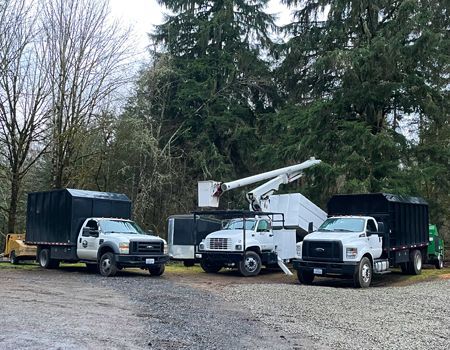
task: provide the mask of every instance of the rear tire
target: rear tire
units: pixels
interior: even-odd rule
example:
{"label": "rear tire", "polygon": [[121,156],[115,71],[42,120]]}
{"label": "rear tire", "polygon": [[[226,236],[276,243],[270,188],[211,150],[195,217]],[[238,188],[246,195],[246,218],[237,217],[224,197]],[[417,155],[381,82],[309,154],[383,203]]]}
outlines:
{"label": "rear tire", "polygon": [[164,273],[165,269],[165,265],[163,264],[161,265],[156,265],[149,267],[149,272],[151,276],[160,276]]}
{"label": "rear tire", "polygon": [[370,286],[372,278],[373,271],[372,270],[372,265],[369,258],[365,256],[361,260],[355,272],[354,277],[354,284],[355,288],[367,288]]}
{"label": "rear tire", "polygon": [[219,264],[215,264],[205,260],[202,260],[200,263],[201,268],[207,273],[216,273],[220,271],[222,267],[223,266]]}
{"label": "rear tire", "polygon": [[436,269],[442,269],[444,266],[444,260],[442,255],[439,255],[437,261],[436,259],[435,265]]}
{"label": "rear tire", "polygon": [[99,270],[101,275],[106,277],[110,277],[115,276],[117,272],[117,268],[115,260],[114,254],[110,252],[105,252],[101,257],[99,265]]}
{"label": "rear tire", "polygon": [[242,276],[247,277],[255,276],[258,275],[261,269],[262,265],[260,256],[255,252],[251,251],[246,251],[243,260],[238,263],[238,269]]}
{"label": "rear tire", "polygon": [[11,251],[10,254],[10,263],[14,265],[17,265],[19,263],[19,259],[17,257],[15,253],[15,251]]}
{"label": "rear tire", "polygon": [[39,251],[38,260],[40,266],[46,269],[54,269],[58,267],[59,267],[59,261],[54,259],[50,259],[50,251],[48,248],[44,248]]}
{"label": "rear tire", "polygon": [[304,271],[302,272],[299,270],[297,270],[297,277],[298,279],[301,284],[310,285],[313,283],[315,276],[313,273]]}
{"label": "rear tire", "polygon": [[412,275],[420,275],[422,270],[422,255],[420,251],[418,250],[413,250],[410,255],[409,269],[409,273]]}

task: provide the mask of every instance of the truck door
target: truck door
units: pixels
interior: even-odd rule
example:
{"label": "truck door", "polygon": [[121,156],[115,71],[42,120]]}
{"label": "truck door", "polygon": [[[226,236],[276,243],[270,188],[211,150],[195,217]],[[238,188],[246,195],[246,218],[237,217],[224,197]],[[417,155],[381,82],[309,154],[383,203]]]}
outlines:
{"label": "truck door", "polygon": [[259,242],[260,242],[261,246],[261,250],[273,250],[274,246],[273,245],[273,235],[271,229],[271,227],[269,221],[265,220],[260,220],[258,223],[256,231],[256,237]]}
{"label": "truck door", "polygon": [[372,234],[371,235],[367,237],[370,249],[374,258],[377,258],[381,256],[382,252],[382,237],[379,236],[378,233],[377,227],[375,222],[372,218],[367,221],[367,227],[366,232],[370,232]]}
{"label": "truck door", "polygon": [[[79,259],[92,260],[96,260],[99,246],[99,227],[97,221],[93,220],[89,220],[81,229],[78,239],[77,244],[77,254]],[[87,227],[90,230],[82,230]]]}

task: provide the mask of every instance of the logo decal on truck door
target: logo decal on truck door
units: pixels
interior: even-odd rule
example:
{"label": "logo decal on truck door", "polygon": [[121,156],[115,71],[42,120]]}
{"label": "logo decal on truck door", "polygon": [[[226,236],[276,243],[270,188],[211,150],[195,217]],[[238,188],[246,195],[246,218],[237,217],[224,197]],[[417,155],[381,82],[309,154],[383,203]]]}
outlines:
{"label": "logo decal on truck door", "polygon": [[82,244],[83,248],[87,248],[88,244],[87,240],[83,240]]}

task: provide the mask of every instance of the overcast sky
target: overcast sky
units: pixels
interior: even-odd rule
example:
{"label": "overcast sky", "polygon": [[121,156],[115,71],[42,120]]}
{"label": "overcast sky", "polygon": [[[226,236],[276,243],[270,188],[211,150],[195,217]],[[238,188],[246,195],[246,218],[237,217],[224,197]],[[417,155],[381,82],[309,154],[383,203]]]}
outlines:
{"label": "overcast sky", "polygon": [[[148,43],[147,33],[151,32],[154,25],[162,23],[163,17],[164,9],[158,5],[156,0],[110,0],[111,9],[113,16],[121,21],[124,25],[133,27],[132,28],[137,47],[136,46],[137,51],[144,51]],[[280,25],[288,23],[290,18],[290,11],[277,0],[271,0],[266,12],[279,15],[277,23]]]}

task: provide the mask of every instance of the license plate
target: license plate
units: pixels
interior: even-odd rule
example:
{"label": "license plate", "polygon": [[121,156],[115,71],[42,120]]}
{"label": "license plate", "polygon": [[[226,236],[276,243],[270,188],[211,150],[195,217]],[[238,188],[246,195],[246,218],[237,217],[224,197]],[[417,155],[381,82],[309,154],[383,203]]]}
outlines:
{"label": "license plate", "polygon": [[154,264],[155,263],[155,259],[146,259],[146,264]]}
{"label": "license plate", "polygon": [[323,273],[322,269],[316,268],[314,268],[313,271],[314,274],[317,275],[322,275]]}

